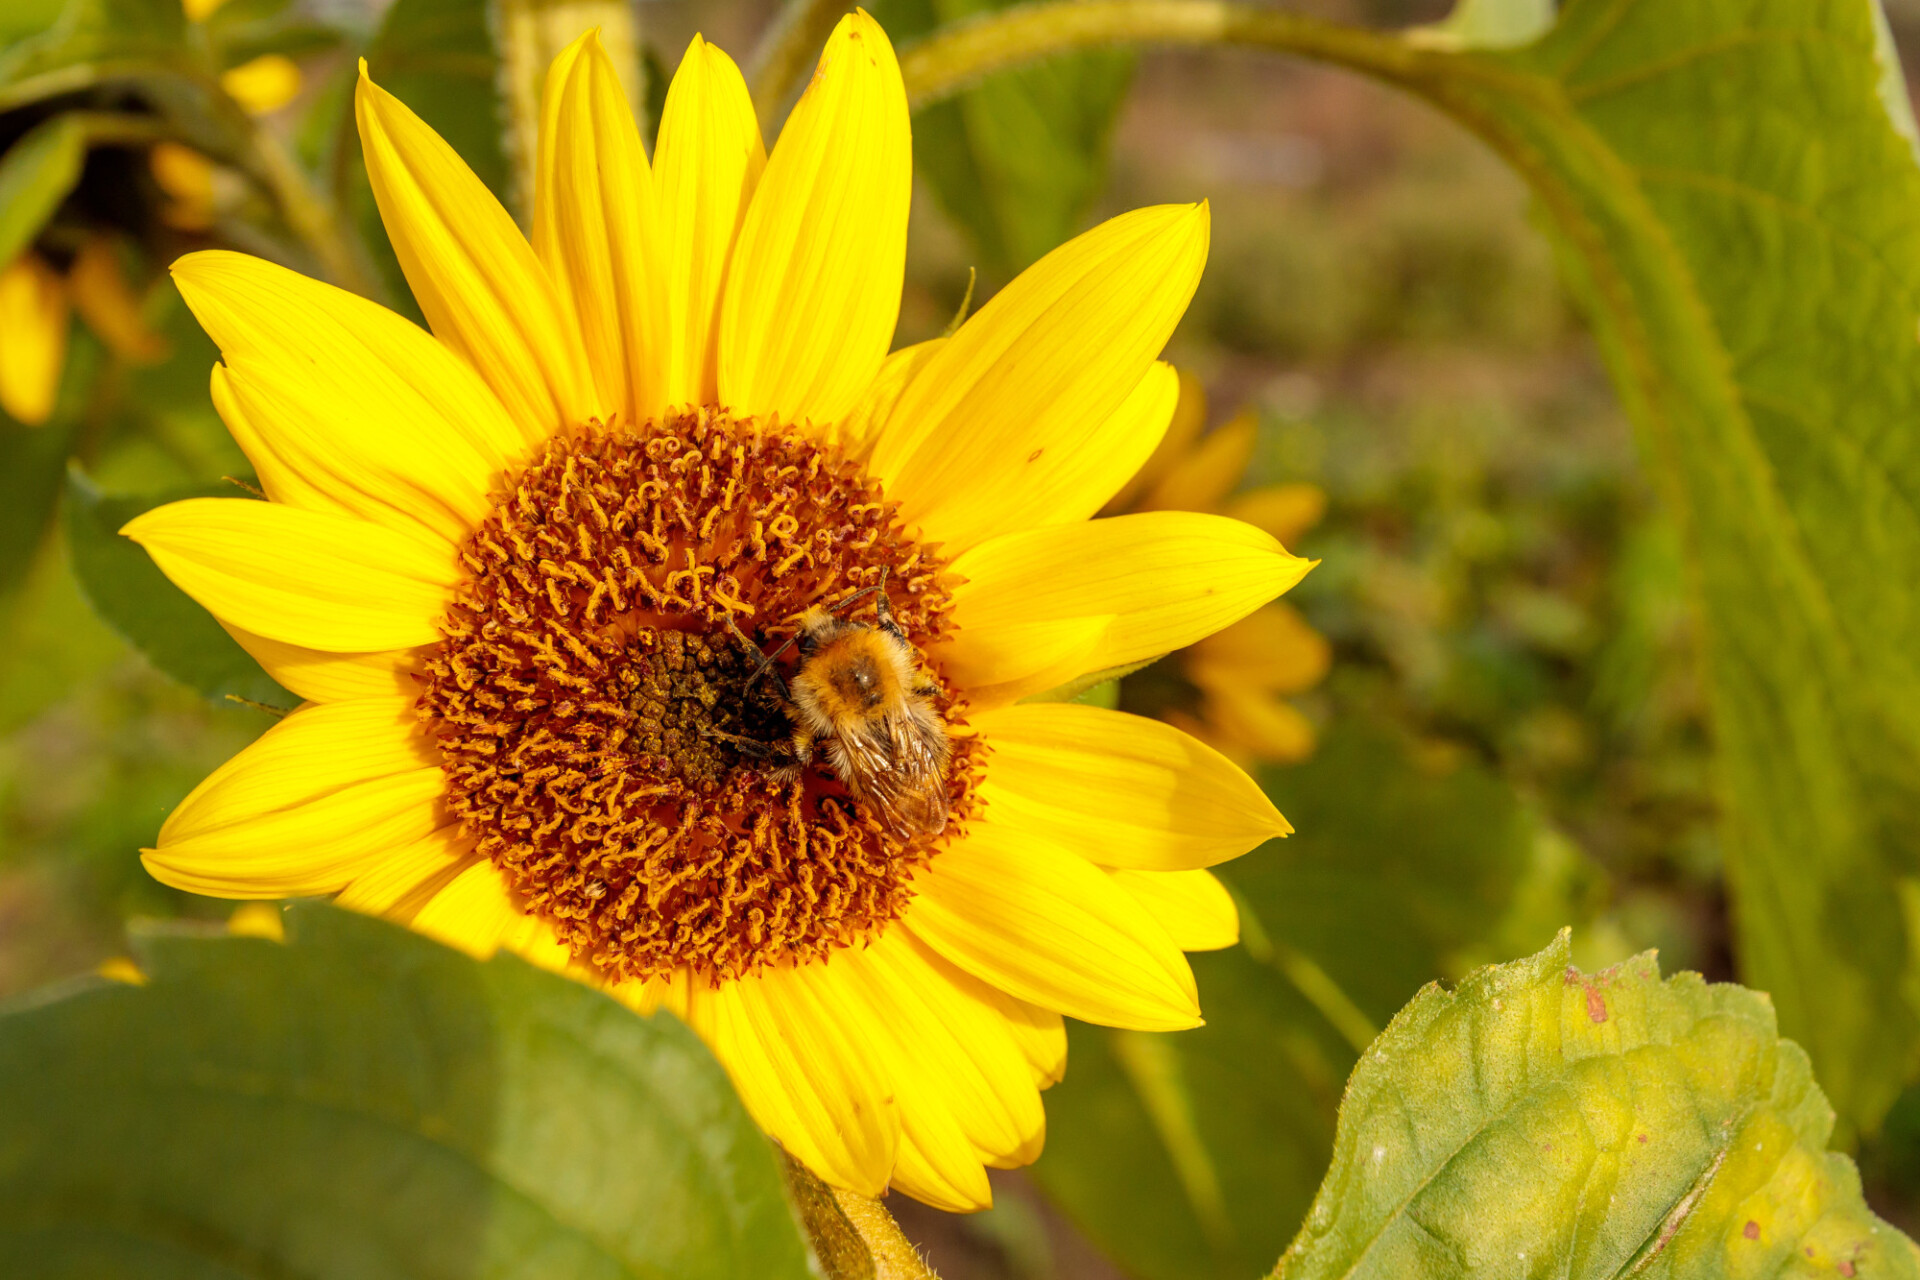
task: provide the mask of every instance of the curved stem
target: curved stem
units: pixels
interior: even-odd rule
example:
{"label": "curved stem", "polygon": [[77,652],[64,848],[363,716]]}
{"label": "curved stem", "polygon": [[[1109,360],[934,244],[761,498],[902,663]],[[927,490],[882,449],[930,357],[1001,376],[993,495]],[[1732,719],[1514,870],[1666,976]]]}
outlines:
{"label": "curved stem", "polygon": [[917,108],[951,95],[988,74],[1058,52],[1104,45],[1141,43],[1186,45],[1235,44],[1295,53],[1356,68],[1396,82],[1418,79],[1434,59],[1449,57],[1401,39],[1294,13],[1216,0],[1049,0],[1004,10],[947,28],[902,53],[901,66],[911,102]]}

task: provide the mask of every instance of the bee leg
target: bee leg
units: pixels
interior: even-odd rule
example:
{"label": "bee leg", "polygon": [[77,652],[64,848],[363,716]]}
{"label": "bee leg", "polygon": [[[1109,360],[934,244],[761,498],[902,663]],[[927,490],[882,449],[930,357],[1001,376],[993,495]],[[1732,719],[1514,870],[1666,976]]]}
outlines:
{"label": "bee leg", "polygon": [[787,783],[798,780],[813,758],[813,741],[810,734],[802,729],[796,729],[789,739],[770,744],[772,758],[777,758],[779,762],[770,773],[775,782]]}
{"label": "bee leg", "polygon": [[774,664],[774,658],[764,653],[738,626],[729,613],[726,619],[728,629],[747,654],[756,664],[756,669],[746,682],[749,689],[763,676],[771,679],[782,702],[789,701],[789,694],[785,683]]}
{"label": "bee leg", "polygon": [[698,732],[705,738],[729,743],[742,753],[758,759],[767,759],[783,752],[784,744],[779,741],[770,742],[715,729],[710,726],[701,725]]}

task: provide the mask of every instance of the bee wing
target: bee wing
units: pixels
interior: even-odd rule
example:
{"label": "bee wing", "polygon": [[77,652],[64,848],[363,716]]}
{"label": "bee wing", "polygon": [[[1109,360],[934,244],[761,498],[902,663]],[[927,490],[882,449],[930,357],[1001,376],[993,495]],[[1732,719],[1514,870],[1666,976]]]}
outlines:
{"label": "bee wing", "polygon": [[938,721],[929,715],[889,715],[860,733],[841,735],[845,765],[839,774],[856,796],[871,804],[886,825],[905,836],[936,835],[945,828],[948,815],[945,772],[950,748]]}

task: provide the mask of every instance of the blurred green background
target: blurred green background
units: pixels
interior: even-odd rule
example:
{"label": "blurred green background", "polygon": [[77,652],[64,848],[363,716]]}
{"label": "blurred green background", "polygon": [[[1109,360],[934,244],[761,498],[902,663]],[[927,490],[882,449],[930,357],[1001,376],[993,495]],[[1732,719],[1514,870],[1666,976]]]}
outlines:
{"label": "blurred green background", "polygon": [[[1022,221],[976,203],[994,184],[960,162],[979,115],[924,116],[901,343],[940,332],[977,269],[989,290],[1067,231],[1146,202],[1210,199],[1214,217],[1210,268],[1169,356],[1207,386],[1215,423],[1252,408],[1259,442],[1241,485],[1313,484],[1326,494],[1326,513],[1291,549],[1323,562],[1289,598],[1333,647],[1331,675],[1293,700],[1319,735],[1311,757],[1259,772],[1300,834],[1224,870],[1247,909],[1244,947],[1195,959],[1210,1026],[1168,1039],[1076,1028],[1069,1077],[1049,1095],[1050,1150],[1033,1171],[996,1176],[999,1207],[967,1220],[900,1203],[899,1217],[949,1279],[1257,1274],[1285,1247],[1326,1164],[1335,1102],[1360,1045],[1426,982],[1541,948],[1566,923],[1587,969],[1657,947],[1663,968],[1737,978],[1710,776],[1710,740],[1678,538],[1642,473],[1629,427],[1518,180],[1477,141],[1418,103],[1348,73],[1244,52],[1097,54],[1044,70],[1084,113],[1060,123],[1082,168],[1047,168],[1059,204]],[[214,355],[158,272],[169,256],[204,243],[283,243],[287,212],[240,191],[203,227],[168,226],[135,149],[91,158],[79,193],[139,188],[145,206],[100,208],[167,359],[130,363],[76,324],[55,421],[34,429],[0,420],[0,475],[18,487],[0,521],[0,996],[24,992],[119,955],[131,916],[225,917],[230,906],[165,890],[142,872],[136,853],[188,789],[272,722],[265,712],[164,675],[111,626],[117,592],[144,589],[133,573],[106,563],[82,589],[74,560],[106,554],[98,494],[152,494],[214,484],[244,467],[205,398]],[[266,119],[288,149],[365,218],[342,112],[352,53],[383,40],[377,3],[319,0],[290,8],[231,0],[228,62],[268,47],[299,55],[305,87]],[[1910,1231],[1920,1224],[1920,1092],[1907,1092],[1858,1151],[1876,1211]],[[651,57],[669,67],[695,29],[744,56],[771,15],[767,4],[650,0],[634,10]],[[1119,705],[1153,714],[1193,712],[1199,696],[1173,657],[1126,680]],[[1363,25],[1402,26],[1443,17],[1439,4],[1357,0],[1299,7]],[[405,99],[407,77],[461,76],[458,29],[383,77]],[[955,7],[888,1],[875,10],[898,38]],[[1920,4],[1889,7],[1897,41],[1920,54]],[[273,702],[271,687],[230,682],[207,654],[206,687]],[[393,279],[377,240],[362,266],[374,288]],[[1236,1148],[1231,1133],[1254,1125],[1284,1138]],[[490,181],[503,178],[498,149],[469,157]],[[15,5],[10,35],[51,19]],[[1122,1166],[1134,1184],[1118,1195],[1104,1166]],[[5,144],[45,116],[13,116]],[[62,490],[58,519],[30,518]]]}

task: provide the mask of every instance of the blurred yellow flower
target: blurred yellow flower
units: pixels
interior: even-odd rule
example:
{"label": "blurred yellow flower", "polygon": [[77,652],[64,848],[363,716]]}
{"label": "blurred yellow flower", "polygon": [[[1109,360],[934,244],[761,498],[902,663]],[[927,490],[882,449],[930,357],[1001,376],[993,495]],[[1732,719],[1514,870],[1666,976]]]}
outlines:
{"label": "blurred yellow flower", "polygon": [[265,54],[223,72],[220,78],[221,87],[250,115],[264,115],[283,107],[299,94],[302,84],[302,74],[297,64],[283,54]]}
{"label": "blurred yellow flower", "polygon": [[[1312,688],[1326,676],[1331,660],[1330,645],[1291,605],[1276,601],[1178,653],[1182,673],[1200,692],[1196,715],[1175,709],[1165,717],[1244,765],[1256,760],[1291,763],[1307,757],[1316,745],[1313,723],[1285,698]],[[1133,482],[1109,505],[1108,512],[1182,510],[1220,513],[1260,528],[1288,546],[1322,517],[1327,499],[1319,487],[1302,483],[1268,485],[1236,493],[1256,446],[1257,416],[1248,408],[1212,432],[1203,433],[1208,407],[1205,391],[1196,378],[1182,370],[1179,403],[1167,435]]]}
{"label": "blurred yellow flower", "polygon": [[25,425],[40,425],[52,414],[67,346],[69,301],[64,283],[51,264],[32,250],[21,253],[0,272],[0,332],[7,336],[0,343],[0,408]]}
{"label": "blurred yellow flower", "polygon": [[0,376],[0,407],[22,425],[39,426],[50,417],[56,402],[68,344],[69,310],[78,311],[85,324],[119,357],[133,363],[151,363],[165,358],[168,344],[145,324],[141,301],[125,278],[116,241],[102,233],[86,238],[63,276],[41,251],[25,250],[0,273]]}
{"label": "blurred yellow flower", "polygon": [[[541,120],[531,242],[448,144],[362,73],[355,108],[373,195],[431,334],[368,301],[240,253],[193,253],[173,266],[186,302],[221,349],[212,396],[270,500],[194,499],[153,509],[124,528],[287,687],[308,700],[181,802],[144,861],[168,885],[242,899],[328,894],[481,955],[503,948],[602,987],[643,1012],[670,1008],[710,1044],[758,1122],[828,1183],[874,1196],[891,1185],[949,1210],[988,1204],[987,1167],[1030,1163],[1045,1136],[1040,1092],[1065,1070],[1064,1016],[1145,1031],[1198,1025],[1198,993],[1184,952],[1230,946],[1239,931],[1233,899],[1207,869],[1290,829],[1252,780],[1216,751],[1165,724],[1096,707],[1020,701],[1072,678],[1178,648],[1240,619],[1297,582],[1308,566],[1259,529],[1218,515],[1168,511],[1089,520],[1154,449],[1178,403],[1178,378],[1157,357],[1186,308],[1208,252],[1205,205],[1136,209],[1066,244],[1021,275],[948,337],[889,354],[903,283],[912,165],[907,94],[885,32],[859,11],[842,19],[769,154],[736,64],[696,36],[672,82],[650,161],[610,57],[590,33],[551,64]],[[830,675],[841,711],[823,727],[802,668],[767,664],[831,609],[864,645]]]}

